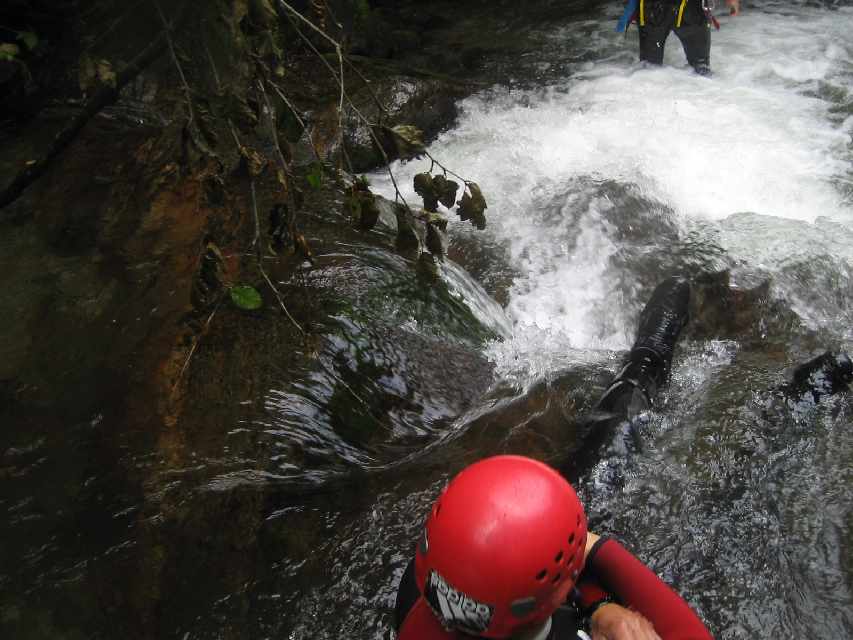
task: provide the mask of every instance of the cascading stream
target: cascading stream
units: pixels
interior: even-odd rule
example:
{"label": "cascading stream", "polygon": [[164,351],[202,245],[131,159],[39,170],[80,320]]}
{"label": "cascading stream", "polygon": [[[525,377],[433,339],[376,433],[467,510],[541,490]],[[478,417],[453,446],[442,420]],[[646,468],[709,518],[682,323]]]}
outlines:
{"label": "cascading stream", "polygon": [[[521,88],[513,78],[465,101],[461,121],[432,145],[429,152],[447,166],[479,183],[489,204],[485,233],[452,220],[450,235],[459,246],[483,241],[496,247],[494,269],[513,273],[504,310],[513,333],[487,347],[500,379],[523,387],[590,363],[614,368],[618,352],[631,346],[638,313],[655,282],[674,273],[697,279],[707,272],[728,270],[732,285],[743,291],[765,284],[761,310],[744,332],[736,333],[738,309],[725,311],[733,320],[725,331],[687,335],[675,360],[673,379],[658,408],[639,427],[644,449],[639,454],[605,459],[579,483],[595,527],[622,537],[697,607],[719,637],[838,637],[853,634],[853,568],[848,551],[853,540],[850,485],[853,448],[849,400],[841,398],[793,409],[772,392],[792,363],[808,358],[819,347],[853,350],[853,151],[853,52],[848,35],[853,7],[756,1],[735,18],[721,17],[722,30],[712,35],[712,78],[698,77],[686,67],[679,41],[671,35],[662,69],[636,64],[636,28],[625,39],[611,32],[616,18],[544,28],[541,58],[524,64],[560,79],[545,86]],[[402,186],[430,165],[415,161],[394,168]],[[377,173],[371,180],[386,195],[394,197],[389,184]],[[403,193],[409,202],[419,200],[410,188]]]}
{"label": "cascading stream", "polygon": [[[526,91],[498,87],[465,101],[463,119],[430,148],[431,154],[480,184],[489,202],[489,236],[504,247],[516,272],[507,309],[515,328],[513,338],[494,346],[493,357],[504,366],[510,360],[541,374],[537,354],[544,339],[560,354],[572,348],[627,348],[632,331],[621,296],[638,292],[623,281],[632,275],[613,272],[612,258],[632,242],[619,227],[619,199],[631,194],[647,227],[662,224],[683,236],[697,226],[747,269],[777,271],[780,263],[795,253],[805,259],[824,253],[837,259],[833,266],[843,271],[851,266],[851,137],[850,48],[844,33],[853,15],[848,7],[835,11],[768,3],[750,8],[737,18],[722,18],[723,29],[713,34],[712,58],[715,77],[707,79],[686,71],[679,41],[671,35],[663,68],[645,68],[624,61],[636,48],[636,28],[631,28],[626,42],[610,31],[611,21],[565,26],[548,34],[547,66],[567,68],[562,83]],[[567,66],[560,59],[588,46],[596,46],[599,61]],[[413,161],[398,169],[403,186],[430,165]],[[762,220],[746,227],[740,212],[756,213]],[[841,304],[813,323],[832,322],[831,313],[848,312]],[[378,173],[374,180],[390,196],[389,186]],[[666,253],[668,235],[654,249]],[[660,277],[670,267],[662,255]],[[467,226],[457,225],[458,233],[468,233]],[[418,201],[410,189],[406,200]],[[627,304],[634,313],[639,300]]]}

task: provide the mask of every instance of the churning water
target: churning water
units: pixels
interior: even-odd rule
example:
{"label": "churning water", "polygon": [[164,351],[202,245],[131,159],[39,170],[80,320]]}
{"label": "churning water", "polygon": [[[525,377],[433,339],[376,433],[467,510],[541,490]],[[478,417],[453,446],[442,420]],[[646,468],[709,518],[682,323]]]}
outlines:
{"label": "churning water", "polygon": [[[778,271],[793,260],[829,257],[846,274],[852,255],[850,226],[853,221],[853,108],[851,50],[845,34],[853,22],[853,12],[768,3],[752,7],[738,18],[722,18],[723,28],[712,36],[713,79],[689,73],[678,39],[670,37],[663,68],[649,68],[635,63],[636,29],[625,38],[610,31],[611,21],[571,24],[547,34],[541,60],[529,64],[564,79],[542,88],[496,88],[466,101],[463,121],[430,148],[432,155],[481,185],[489,203],[489,233],[506,249],[508,261],[515,270],[507,309],[515,328],[512,339],[495,346],[494,357],[505,367],[521,366],[536,371],[543,339],[559,354],[573,348],[629,346],[633,330],[623,311],[626,280],[638,277],[616,272],[612,259],[638,240],[659,251],[659,278],[673,265],[668,245],[673,236],[705,236],[743,269]],[[802,312],[816,325],[844,320],[838,327],[849,340],[849,306],[842,304],[821,314],[803,307]],[[411,162],[400,172],[407,177],[430,166]],[[569,65],[566,60],[589,57],[591,51],[596,59]]]}
{"label": "churning water", "polygon": [[[853,77],[853,8],[825,3],[754,2],[739,17],[721,17],[722,30],[713,34],[711,79],[691,73],[675,36],[668,40],[664,67],[650,68],[636,62],[637,30],[625,37],[611,32],[616,16],[542,28],[540,50],[503,69],[506,81],[465,101],[460,123],[432,145],[429,152],[446,166],[479,183],[488,202],[488,229],[481,233],[458,221],[450,226],[457,259],[466,265],[466,247],[480,242],[493,248],[491,269],[476,265],[492,294],[503,300],[511,332],[486,348],[501,381],[529,389],[579,367],[613,367],[615,353],[631,346],[638,312],[656,281],[676,272],[698,280],[706,273],[728,271],[733,288],[764,292],[760,308],[725,310],[683,339],[663,402],[641,428],[645,450],[631,457],[612,455],[579,481],[596,527],[625,539],[697,607],[719,638],[853,636],[853,431],[848,398],[792,408],[770,390],[783,379],[786,368],[823,348],[853,350]],[[511,444],[518,430],[497,420],[491,427],[493,438]],[[430,164],[413,162],[395,168],[402,185]],[[394,193],[379,173],[373,178],[387,196]],[[541,425],[520,421],[532,439]],[[403,193],[410,203],[418,198],[409,188]],[[745,323],[733,319],[744,312],[751,318]]]}

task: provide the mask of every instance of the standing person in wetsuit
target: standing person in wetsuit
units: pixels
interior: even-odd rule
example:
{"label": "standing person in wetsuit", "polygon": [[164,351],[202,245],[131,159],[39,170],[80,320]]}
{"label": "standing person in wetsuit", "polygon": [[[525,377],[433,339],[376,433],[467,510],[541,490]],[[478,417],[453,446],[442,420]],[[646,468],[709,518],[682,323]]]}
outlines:
{"label": "standing person in wetsuit", "polygon": [[[717,23],[711,12],[714,0],[639,0],[636,18],[639,26],[639,54],[641,60],[660,65],[663,61],[665,41],[670,32],[674,32],[681,42],[688,62],[701,75],[710,75],[710,66],[711,22]],[[724,0],[732,16],[740,12],[740,0]]]}

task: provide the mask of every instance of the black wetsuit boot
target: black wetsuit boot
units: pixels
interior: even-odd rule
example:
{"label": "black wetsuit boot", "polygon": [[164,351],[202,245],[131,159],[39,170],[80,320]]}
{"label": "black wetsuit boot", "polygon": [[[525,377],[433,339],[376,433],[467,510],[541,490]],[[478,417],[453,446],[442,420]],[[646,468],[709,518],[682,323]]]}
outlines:
{"label": "black wetsuit boot", "polygon": [[681,277],[672,277],[659,284],[641,314],[637,338],[630,352],[627,362],[611,384],[597,405],[598,411],[619,414],[627,418],[651,406],[659,388],[668,379],[675,346],[681,331],[687,322],[690,297],[690,283]]}
{"label": "black wetsuit boot", "polygon": [[[566,477],[577,478],[593,464],[605,458],[624,460],[634,451],[639,451],[642,447],[638,436],[636,418],[652,406],[658,390],[668,379],[675,346],[681,332],[687,322],[691,288],[688,281],[679,277],[672,277],[659,284],[641,314],[637,337],[625,363],[592,411],[580,423],[583,441],[583,453],[576,452],[559,467]],[[618,484],[622,466],[616,464],[602,471],[599,481]],[[624,429],[622,437],[612,437],[617,429]],[[601,454],[602,447],[612,448],[611,454]]]}

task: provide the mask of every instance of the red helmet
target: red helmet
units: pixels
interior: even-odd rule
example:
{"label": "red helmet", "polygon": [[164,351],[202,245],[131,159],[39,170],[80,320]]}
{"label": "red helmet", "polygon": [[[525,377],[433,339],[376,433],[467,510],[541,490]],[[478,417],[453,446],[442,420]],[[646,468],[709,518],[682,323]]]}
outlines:
{"label": "red helmet", "polygon": [[434,503],[416,553],[416,580],[421,592],[444,628],[488,638],[509,638],[514,632],[543,623],[565,600],[583,566],[587,531],[586,517],[582,505],[570,484],[551,467],[529,458],[518,456],[496,456],[473,464],[458,474]]}

